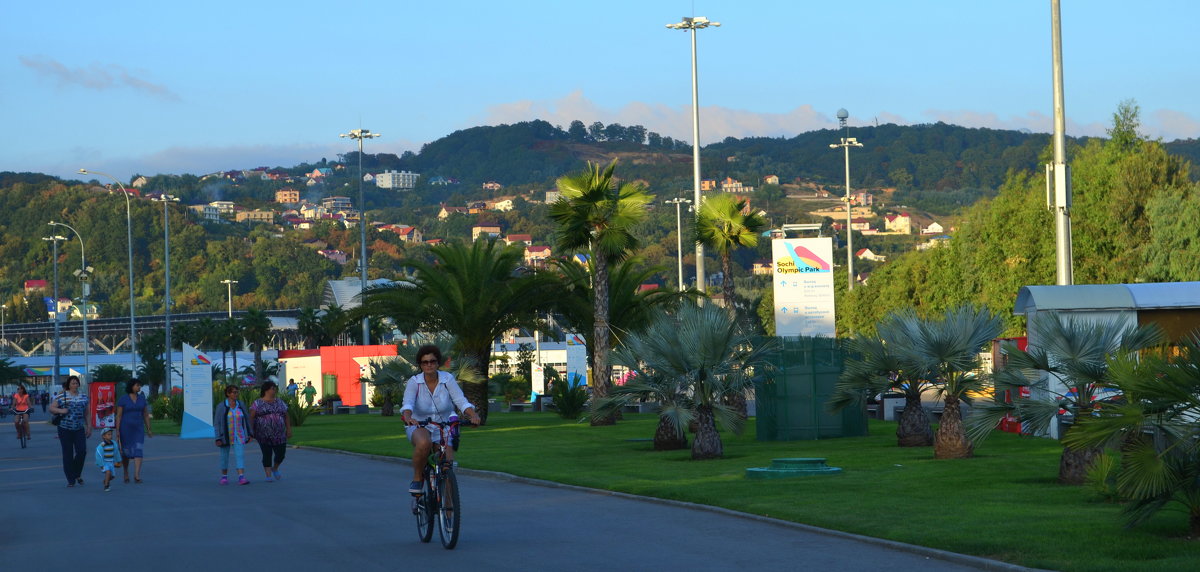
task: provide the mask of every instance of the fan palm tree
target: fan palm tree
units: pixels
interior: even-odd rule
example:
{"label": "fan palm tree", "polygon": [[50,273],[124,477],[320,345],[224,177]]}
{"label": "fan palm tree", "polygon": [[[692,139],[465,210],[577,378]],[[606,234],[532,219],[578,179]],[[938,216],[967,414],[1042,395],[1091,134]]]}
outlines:
{"label": "fan palm tree", "polygon": [[240,321],[235,318],[230,318],[223,322],[219,331],[219,341],[223,354],[223,365],[226,352],[232,353],[232,368],[226,371],[237,371],[237,351],[243,347],[244,342],[244,338]]}
{"label": "fan palm tree", "polygon": [[835,412],[851,406],[861,407],[869,396],[893,392],[902,393],[905,399],[905,405],[898,420],[896,432],[898,447],[920,447],[934,445],[934,435],[928,413],[922,404],[922,394],[934,387],[923,379],[923,374],[905,362],[892,350],[893,346],[886,337],[900,333],[888,322],[883,322],[877,329],[880,333],[876,336],[857,335],[848,342],[849,355],[843,373],[835,387],[829,406]]}
{"label": "fan palm tree", "polygon": [[1196,421],[1200,416],[1200,331],[1182,341],[1174,356],[1164,352],[1145,352],[1140,356],[1122,352],[1110,359],[1106,385],[1120,392],[1121,397],[1109,401],[1081,418],[1063,440],[1066,445],[1082,450],[1112,448],[1120,450],[1121,462],[1115,476],[1118,492],[1128,501],[1123,510],[1130,527],[1143,522],[1170,504],[1181,505],[1188,516],[1189,533],[1192,538],[1200,537],[1200,439],[1200,429]]}
{"label": "fan palm tree", "polygon": [[516,272],[522,261],[522,251],[515,247],[506,247],[493,240],[480,240],[468,246],[456,242],[434,247],[429,250],[436,261],[410,260],[401,264],[416,271],[411,282],[400,282],[368,289],[362,305],[347,313],[349,320],[358,320],[365,316],[392,317],[399,323],[419,318],[421,331],[450,334],[455,338],[454,352],[475,368],[482,383],[464,383],[464,391],[485,421],[487,414],[487,373],[494,340],[509,329],[532,325],[538,305],[550,296],[550,278],[543,276],[526,275]]}
{"label": "fan palm tree", "polygon": [[318,309],[311,307],[306,307],[301,309],[297,323],[297,330],[303,341],[304,349],[310,349],[319,347],[325,331],[321,323],[321,316]]}
{"label": "fan palm tree", "polygon": [[384,416],[394,416],[396,401],[402,397],[406,381],[421,370],[401,355],[395,358],[387,361],[370,361],[370,375],[361,379],[360,381],[373,385],[376,392],[383,394],[383,402],[380,413]]}
{"label": "fan palm tree", "polygon": [[242,335],[249,344],[254,354],[254,368],[255,380],[260,383],[264,381],[264,373],[262,357],[262,351],[265,345],[270,342],[271,328],[271,320],[263,310],[250,308],[240,320]]}
{"label": "fan palm tree", "polygon": [[[1108,391],[1108,360],[1110,356],[1127,354],[1157,345],[1164,340],[1161,329],[1154,325],[1138,326],[1112,321],[1084,321],[1054,313],[1039,313],[1029,326],[1035,344],[1023,351],[1015,347],[1007,346],[1008,364],[996,376],[995,387],[997,395],[1018,395],[1021,389],[1028,389],[1032,397],[979,406],[971,423],[971,436],[980,441],[1007,415],[1014,415],[1020,420],[1023,433],[1044,435],[1058,419],[1060,410],[1067,410],[1077,419],[1088,417],[1099,407],[1121,397]],[[1083,484],[1087,472],[1101,451],[1097,449],[1081,449],[1063,446],[1058,478],[1063,484]]]}
{"label": "fan palm tree", "polygon": [[740,433],[743,421],[722,399],[726,394],[742,392],[771,367],[766,357],[771,346],[756,342],[753,336],[728,312],[712,305],[701,306],[686,301],[674,313],[659,313],[643,332],[630,335],[614,356],[617,362],[638,372],[628,389],[614,389],[612,397],[599,399],[592,416],[601,416],[630,398],[650,394],[662,399],[659,428],[656,432],[656,442],[665,444],[682,439],[685,429],[695,422],[696,428],[691,450],[693,459],[710,459],[723,457],[723,447],[717,425]]}
{"label": "fan palm tree", "polygon": [[732,254],[737,248],[754,248],[758,243],[759,235],[768,224],[758,213],[750,212],[748,200],[729,194],[721,194],[706,198],[699,207],[696,228],[696,241],[710,247],[720,256],[723,276],[722,287],[726,305],[731,309],[735,307]]}
{"label": "fan palm tree", "polygon": [[[592,391],[595,398],[603,397],[610,387],[611,369],[609,362],[610,315],[609,310],[609,265],[624,258],[637,247],[638,242],[632,232],[632,227],[646,217],[646,207],[653,199],[640,185],[628,183],[616,186],[613,175],[616,164],[615,160],[605,168],[589,162],[587,169],[577,175],[562,177],[556,182],[561,198],[550,206],[549,215],[559,226],[558,248],[564,251],[584,250],[590,253],[594,269],[592,273],[593,307],[594,314],[592,336]],[[592,424],[613,424],[614,418],[597,418],[593,415]]]}

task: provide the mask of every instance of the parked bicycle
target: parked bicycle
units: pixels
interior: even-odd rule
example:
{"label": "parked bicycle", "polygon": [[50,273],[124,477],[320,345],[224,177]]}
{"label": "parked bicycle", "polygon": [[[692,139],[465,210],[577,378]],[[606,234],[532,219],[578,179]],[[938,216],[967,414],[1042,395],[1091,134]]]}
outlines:
{"label": "parked bicycle", "polygon": [[461,520],[460,494],[454,469],[454,462],[450,460],[449,448],[457,449],[459,438],[459,422],[457,417],[452,415],[446,424],[435,422],[430,419],[419,422],[419,427],[437,427],[441,438],[434,444],[424,471],[423,489],[421,493],[413,495],[413,513],[416,517],[418,534],[421,542],[430,542],[436,522],[443,547],[450,550],[456,546],[459,536]]}

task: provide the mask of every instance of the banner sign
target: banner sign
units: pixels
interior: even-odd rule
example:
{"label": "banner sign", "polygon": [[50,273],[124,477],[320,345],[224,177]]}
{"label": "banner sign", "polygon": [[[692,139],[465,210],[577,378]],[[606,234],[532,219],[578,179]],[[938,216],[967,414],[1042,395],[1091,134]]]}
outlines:
{"label": "banner sign", "polygon": [[773,255],[774,309],[777,336],[835,336],[835,301],[832,258],[833,252],[832,237],[797,239],[773,239],[772,244]]}
{"label": "banner sign", "polygon": [[116,384],[111,382],[94,382],[88,385],[89,396],[88,407],[88,413],[92,427],[98,429],[115,427]]}
{"label": "banner sign", "polygon": [[180,437],[184,439],[214,439],[214,429],[212,424],[213,406],[212,366],[209,358],[195,348],[187,344],[183,344],[183,395],[184,409]]}

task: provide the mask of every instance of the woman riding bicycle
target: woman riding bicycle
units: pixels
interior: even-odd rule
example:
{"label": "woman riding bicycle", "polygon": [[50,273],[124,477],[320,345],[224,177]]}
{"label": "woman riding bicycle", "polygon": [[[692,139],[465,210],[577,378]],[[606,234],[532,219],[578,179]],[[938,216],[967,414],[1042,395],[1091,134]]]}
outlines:
{"label": "woman riding bicycle", "polygon": [[29,415],[32,409],[31,398],[26,389],[23,385],[18,385],[17,392],[12,395],[12,409],[14,412],[14,422],[17,433],[17,438],[20,439],[23,433],[27,440],[30,439],[29,420]]}
{"label": "woman riding bicycle", "polygon": [[[438,370],[444,358],[436,345],[425,345],[418,348],[416,356],[421,372],[407,380],[401,409],[408,439],[413,445],[413,462],[414,476],[409,489],[409,493],[418,494],[422,492],[425,466],[433,444],[441,441],[441,432],[418,426],[420,422],[428,419],[440,423],[446,423],[450,415],[454,414],[456,408],[474,424],[480,425],[481,421],[472,404],[467,400],[454,375],[449,372]],[[453,450],[449,449],[448,454],[453,460]]]}

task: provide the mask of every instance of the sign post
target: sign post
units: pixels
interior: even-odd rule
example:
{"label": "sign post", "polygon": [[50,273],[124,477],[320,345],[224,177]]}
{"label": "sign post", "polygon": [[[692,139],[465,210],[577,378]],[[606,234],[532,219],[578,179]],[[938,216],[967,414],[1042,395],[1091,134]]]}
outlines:
{"label": "sign post", "polygon": [[772,242],[773,257],[774,309],[777,336],[813,336],[832,337],[836,336],[835,301],[832,261],[833,250],[832,237],[776,240]]}
{"label": "sign post", "polygon": [[212,424],[213,406],[212,368],[210,359],[195,348],[187,344],[183,344],[183,395],[184,409],[180,437],[184,439],[214,439],[214,429]]}

